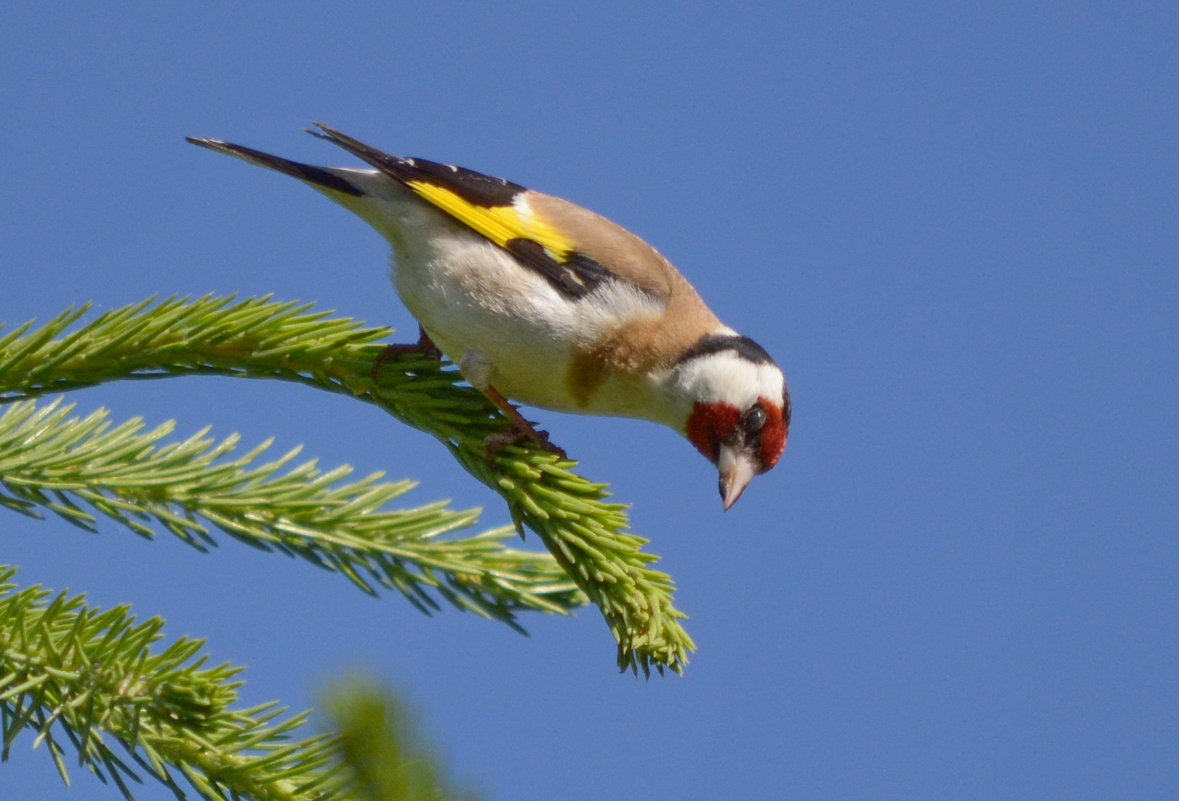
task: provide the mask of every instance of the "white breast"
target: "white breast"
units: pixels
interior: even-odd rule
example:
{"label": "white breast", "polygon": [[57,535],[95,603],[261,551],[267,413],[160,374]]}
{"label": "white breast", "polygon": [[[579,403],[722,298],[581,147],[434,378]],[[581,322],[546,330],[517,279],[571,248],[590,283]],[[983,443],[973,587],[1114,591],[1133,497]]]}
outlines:
{"label": "white breast", "polygon": [[[459,363],[467,352],[478,348],[493,367],[489,379],[495,388],[512,400],[549,409],[651,418],[648,408],[658,401],[632,385],[608,380],[595,395],[593,408],[582,408],[570,392],[566,381],[575,348],[595,343],[602,333],[637,317],[660,314],[663,306],[629,284],[608,282],[583,299],[572,301],[553,288],[543,276],[520,265],[515,258],[466,226],[424,202],[397,183],[365,186],[370,195],[346,204],[381,233],[393,246],[392,281],[404,304],[451,361]],[[375,183],[385,177],[369,174]]]}

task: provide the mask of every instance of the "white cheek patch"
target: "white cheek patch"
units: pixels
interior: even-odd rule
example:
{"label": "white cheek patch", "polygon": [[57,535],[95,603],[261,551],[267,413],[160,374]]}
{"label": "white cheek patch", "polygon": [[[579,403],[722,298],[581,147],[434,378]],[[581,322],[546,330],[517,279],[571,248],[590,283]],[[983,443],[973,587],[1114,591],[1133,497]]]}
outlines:
{"label": "white cheek patch", "polygon": [[775,403],[780,403],[784,390],[784,379],[780,370],[772,363],[757,364],[741,357],[733,351],[721,351],[692,359],[678,367],[678,382],[694,400],[706,403],[723,402],[743,410],[753,405],[761,396]]}

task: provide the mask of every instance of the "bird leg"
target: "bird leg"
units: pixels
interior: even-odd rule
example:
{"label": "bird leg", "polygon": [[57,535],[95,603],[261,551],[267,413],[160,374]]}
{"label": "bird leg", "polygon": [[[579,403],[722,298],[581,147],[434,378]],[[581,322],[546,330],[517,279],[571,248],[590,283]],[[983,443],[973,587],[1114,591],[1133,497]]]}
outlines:
{"label": "bird leg", "polygon": [[526,438],[541,448],[562,458],[567,458],[566,451],[549,441],[549,433],[537,429],[527,420],[518,411],[501,393],[489,385],[481,390],[484,394],[508,419],[512,424],[511,431],[494,433],[486,437],[484,442],[489,454],[493,455],[504,446],[515,444]]}
{"label": "bird leg", "polygon": [[459,369],[464,378],[483,393],[508,419],[512,426],[511,430],[492,434],[485,438],[485,444],[489,455],[493,455],[502,448],[527,439],[541,448],[564,458],[566,454],[562,449],[550,442],[548,434],[538,430],[520,414],[516,407],[491,384],[493,367],[487,355],[479,349],[473,348],[464,354],[459,363]]}

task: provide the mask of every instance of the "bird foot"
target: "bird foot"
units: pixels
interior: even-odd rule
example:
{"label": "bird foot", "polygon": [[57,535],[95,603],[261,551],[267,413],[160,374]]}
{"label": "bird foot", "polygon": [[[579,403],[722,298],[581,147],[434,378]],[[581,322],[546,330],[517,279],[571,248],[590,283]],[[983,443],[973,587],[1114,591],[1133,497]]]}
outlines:
{"label": "bird foot", "polygon": [[394,344],[388,345],[380,352],[374,361],[372,369],[372,376],[374,380],[385,362],[403,355],[418,355],[433,361],[440,361],[443,355],[439,348],[434,344],[425,330],[419,327],[419,338],[417,343]]}
{"label": "bird foot", "polygon": [[493,457],[503,448],[509,445],[514,445],[527,440],[544,450],[554,454],[563,459],[569,458],[564,450],[551,442],[548,432],[537,429],[525,421],[525,426],[514,425],[510,430],[491,434],[484,438],[484,443],[489,457]]}
{"label": "bird foot", "polygon": [[484,441],[488,454],[491,458],[503,447],[516,444],[526,439],[541,448],[562,458],[567,458],[565,451],[550,442],[548,433],[536,429],[533,424],[524,418],[513,404],[494,387],[488,385],[481,388],[486,397],[501,411],[511,424],[511,428],[507,431],[488,435]]}

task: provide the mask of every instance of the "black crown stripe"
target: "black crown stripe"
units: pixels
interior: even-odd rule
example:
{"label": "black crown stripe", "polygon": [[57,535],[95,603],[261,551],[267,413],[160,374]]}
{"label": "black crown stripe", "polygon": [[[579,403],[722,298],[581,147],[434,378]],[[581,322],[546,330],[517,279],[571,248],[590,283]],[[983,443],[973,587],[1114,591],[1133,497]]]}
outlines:
{"label": "black crown stripe", "polygon": [[773,360],[765,350],[753,340],[744,336],[733,334],[707,334],[699,340],[680,356],[676,363],[681,364],[694,359],[726,351],[733,351],[740,357],[754,364],[774,364]]}

